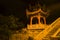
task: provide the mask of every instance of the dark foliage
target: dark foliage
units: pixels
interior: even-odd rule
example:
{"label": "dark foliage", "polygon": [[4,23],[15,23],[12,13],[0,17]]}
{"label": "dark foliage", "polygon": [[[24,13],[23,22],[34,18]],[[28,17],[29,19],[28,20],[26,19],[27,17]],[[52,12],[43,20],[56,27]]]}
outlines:
{"label": "dark foliage", "polygon": [[[8,40],[10,35],[13,33],[15,32],[13,31],[20,30],[24,27],[24,25],[22,22],[18,22],[18,18],[14,17],[13,15],[9,16],[4,16],[0,15],[0,39],[3,40]],[[2,37],[2,38],[1,39],[1,37]]]}

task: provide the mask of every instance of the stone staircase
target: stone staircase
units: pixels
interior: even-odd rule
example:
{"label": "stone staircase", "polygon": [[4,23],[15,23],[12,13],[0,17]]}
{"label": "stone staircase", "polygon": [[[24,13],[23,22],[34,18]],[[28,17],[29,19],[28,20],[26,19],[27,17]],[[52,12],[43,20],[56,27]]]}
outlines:
{"label": "stone staircase", "polygon": [[[55,31],[59,28],[60,24],[59,26],[60,22],[60,18],[59,18],[56,20],[44,30],[38,34],[35,38],[35,40],[49,40],[49,37],[47,36],[51,36],[54,32],[57,32]],[[47,37],[48,37],[48,38],[47,39]]]}
{"label": "stone staircase", "polygon": [[47,40],[51,39],[51,37],[60,27],[60,26],[55,26],[57,27],[53,28],[54,29],[50,31],[49,34],[45,35],[47,36],[43,38],[43,40]]}

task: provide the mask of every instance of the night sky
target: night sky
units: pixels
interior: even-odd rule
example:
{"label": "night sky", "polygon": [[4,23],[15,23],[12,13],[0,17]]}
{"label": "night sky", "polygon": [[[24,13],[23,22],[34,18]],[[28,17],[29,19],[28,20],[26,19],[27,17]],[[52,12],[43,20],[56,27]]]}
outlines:
{"label": "night sky", "polygon": [[28,6],[29,4],[33,4],[38,2],[39,1],[39,2],[42,6],[45,5],[46,5],[47,8],[51,11],[49,16],[47,18],[47,24],[51,23],[52,22],[57,18],[60,17],[60,2],[58,0],[0,0],[0,14],[5,15],[3,16],[8,16],[12,14],[13,15],[17,17],[18,17],[24,21],[26,17],[25,18],[26,15],[25,10]]}

